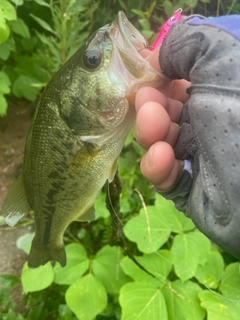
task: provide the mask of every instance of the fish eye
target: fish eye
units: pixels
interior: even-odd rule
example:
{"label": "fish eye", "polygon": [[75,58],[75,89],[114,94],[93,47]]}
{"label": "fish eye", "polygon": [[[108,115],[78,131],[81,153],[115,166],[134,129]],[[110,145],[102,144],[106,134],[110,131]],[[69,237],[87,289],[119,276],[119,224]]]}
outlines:
{"label": "fish eye", "polygon": [[89,69],[95,69],[100,65],[101,61],[101,54],[98,50],[94,49],[92,49],[85,52],[84,61],[85,66]]}

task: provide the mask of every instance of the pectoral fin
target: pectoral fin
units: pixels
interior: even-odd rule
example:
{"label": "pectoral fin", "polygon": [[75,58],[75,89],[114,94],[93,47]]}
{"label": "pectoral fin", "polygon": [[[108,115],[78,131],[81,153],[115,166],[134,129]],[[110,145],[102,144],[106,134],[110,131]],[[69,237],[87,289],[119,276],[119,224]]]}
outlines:
{"label": "pectoral fin", "polygon": [[117,157],[114,162],[110,170],[108,180],[110,184],[112,182],[117,171],[118,163],[118,157]]}
{"label": "pectoral fin", "polygon": [[2,206],[2,210],[1,214],[5,219],[6,223],[10,226],[14,226],[17,222],[31,211],[31,209],[28,203],[24,186],[23,179],[22,175],[21,175],[10,190],[5,199]]}
{"label": "pectoral fin", "polygon": [[85,221],[89,221],[90,219],[90,221],[95,219],[95,210],[93,205],[92,207],[91,207],[85,212],[81,215],[80,214],[79,218],[75,219],[75,221],[81,221],[79,222]]}

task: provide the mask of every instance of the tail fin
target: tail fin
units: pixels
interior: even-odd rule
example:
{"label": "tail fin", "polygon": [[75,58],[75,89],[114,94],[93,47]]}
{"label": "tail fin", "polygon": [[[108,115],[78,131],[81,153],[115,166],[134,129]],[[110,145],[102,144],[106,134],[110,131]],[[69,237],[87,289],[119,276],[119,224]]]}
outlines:
{"label": "tail fin", "polygon": [[44,265],[49,261],[58,261],[63,268],[66,264],[66,255],[65,251],[64,246],[58,247],[37,246],[33,241],[32,245],[28,259],[28,264],[29,268],[37,268],[42,265]]}

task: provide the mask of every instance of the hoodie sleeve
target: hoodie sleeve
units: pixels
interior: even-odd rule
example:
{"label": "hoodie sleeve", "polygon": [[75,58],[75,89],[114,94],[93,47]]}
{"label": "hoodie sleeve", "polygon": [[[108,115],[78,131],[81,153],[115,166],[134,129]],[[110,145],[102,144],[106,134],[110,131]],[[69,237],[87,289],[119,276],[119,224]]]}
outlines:
{"label": "hoodie sleeve", "polygon": [[[161,69],[165,76],[171,79],[185,79],[190,81],[191,85],[187,91],[190,97],[184,107],[180,124],[181,128],[179,138],[175,148],[176,158],[184,160],[185,165],[175,184],[171,189],[164,192],[156,190],[165,197],[174,201],[177,208],[185,213],[204,234],[218,245],[239,259],[240,256],[240,122],[240,16],[234,15],[215,18],[206,18],[199,16],[191,16],[183,19],[172,26],[162,44],[159,59]],[[192,165],[191,171],[188,164]]]}

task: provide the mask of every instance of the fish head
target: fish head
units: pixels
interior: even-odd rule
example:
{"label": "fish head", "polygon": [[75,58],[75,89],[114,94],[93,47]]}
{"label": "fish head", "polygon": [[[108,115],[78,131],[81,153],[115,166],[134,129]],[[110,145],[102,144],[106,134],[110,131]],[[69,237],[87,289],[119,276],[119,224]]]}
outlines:
{"label": "fish head", "polygon": [[126,117],[128,113],[134,114],[134,107],[130,108],[133,103],[135,95],[139,88],[145,85],[157,87],[166,81],[163,75],[156,71],[138,52],[147,47],[147,43],[145,39],[138,31],[128,20],[123,12],[119,12],[113,23],[104,26],[94,33],[81,49],[76,52],[73,56],[60,70],[56,78],[58,85],[53,83],[54,88],[58,88],[56,95],[61,116],[70,128],[83,137],[83,140],[90,142],[89,136],[101,135],[108,130],[113,131],[121,125],[125,124]]}

